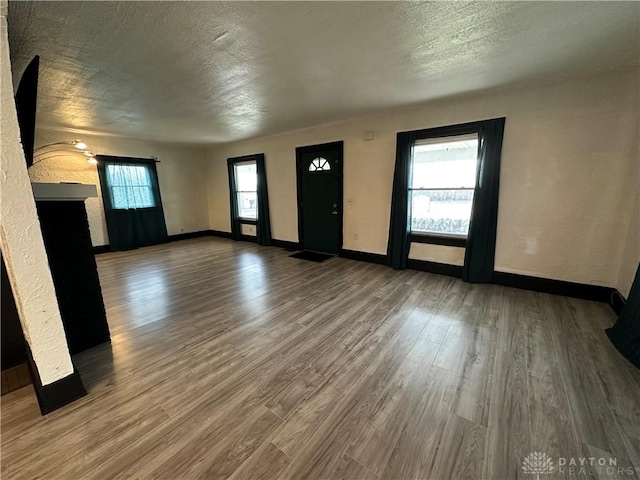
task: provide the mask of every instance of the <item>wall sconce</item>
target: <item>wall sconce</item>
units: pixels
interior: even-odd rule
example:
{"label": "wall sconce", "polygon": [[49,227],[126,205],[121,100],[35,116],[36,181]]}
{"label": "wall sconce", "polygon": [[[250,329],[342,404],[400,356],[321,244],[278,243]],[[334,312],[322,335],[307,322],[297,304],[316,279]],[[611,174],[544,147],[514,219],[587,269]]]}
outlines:
{"label": "wall sconce", "polygon": [[69,142],[56,142],[44,145],[35,149],[34,150],[34,161],[30,167],[38,163],[47,159],[62,156],[67,156],[64,154],[51,155],[45,157],[46,154],[65,150],[74,151],[77,153],[82,153],[90,164],[98,164],[95,156],[91,151],[87,150],[87,145],[81,140],[76,140]]}

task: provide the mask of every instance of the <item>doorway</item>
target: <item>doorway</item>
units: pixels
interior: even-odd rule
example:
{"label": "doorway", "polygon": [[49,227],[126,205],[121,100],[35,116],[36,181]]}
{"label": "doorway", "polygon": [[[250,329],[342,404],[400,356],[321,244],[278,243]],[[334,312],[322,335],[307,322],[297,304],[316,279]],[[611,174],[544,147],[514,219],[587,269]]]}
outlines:
{"label": "doorway", "polygon": [[338,254],[342,246],[343,214],[343,141],[296,148],[297,187],[298,201],[298,224],[299,242],[304,250],[333,254]]}

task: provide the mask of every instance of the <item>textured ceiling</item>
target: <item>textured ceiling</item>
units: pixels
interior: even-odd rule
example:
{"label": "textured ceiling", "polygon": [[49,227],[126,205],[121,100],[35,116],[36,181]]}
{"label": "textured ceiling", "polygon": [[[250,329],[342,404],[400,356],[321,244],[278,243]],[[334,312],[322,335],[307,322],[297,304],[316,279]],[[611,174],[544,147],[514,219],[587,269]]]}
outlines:
{"label": "textured ceiling", "polygon": [[577,75],[640,63],[640,2],[363,2],[21,2],[9,3],[9,30],[15,82],[33,55],[41,55],[38,126],[175,142],[217,143],[274,133],[339,120],[383,109],[471,91]]}

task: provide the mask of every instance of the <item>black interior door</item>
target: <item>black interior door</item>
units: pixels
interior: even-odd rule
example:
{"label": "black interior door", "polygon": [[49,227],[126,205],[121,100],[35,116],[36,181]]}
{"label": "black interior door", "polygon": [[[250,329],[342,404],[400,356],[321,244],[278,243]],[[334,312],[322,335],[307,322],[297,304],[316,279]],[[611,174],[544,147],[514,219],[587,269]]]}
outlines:
{"label": "black interior door", "polygon": [[298,148],[298,185],[300,201],[299,210],[299,227],[303,249],[333,254],[338,254],[342,241],[342,141],[337,143]]}

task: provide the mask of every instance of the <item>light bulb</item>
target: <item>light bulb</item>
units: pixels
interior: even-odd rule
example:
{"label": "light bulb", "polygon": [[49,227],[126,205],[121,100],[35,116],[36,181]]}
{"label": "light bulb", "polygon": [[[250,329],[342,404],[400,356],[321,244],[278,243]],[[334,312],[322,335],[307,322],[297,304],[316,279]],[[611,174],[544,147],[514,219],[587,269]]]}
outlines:
{"label": "light bulb", "polygon": [[90,157],[94,157],[94,154],[91,152],[87,150],[84,150],[83,153],[85,156]]}
{"label": "light bulb", "polygon": [[91,164],[97,164],[97,162],[96,158],[92,157],[88,159],[88,162]]}
{"label": "light bulb", "polygon": [[77,140],[73,142],[73,143],[76,149],[83,150],[87,148],[87,145],[83,142],[81,140]]}

